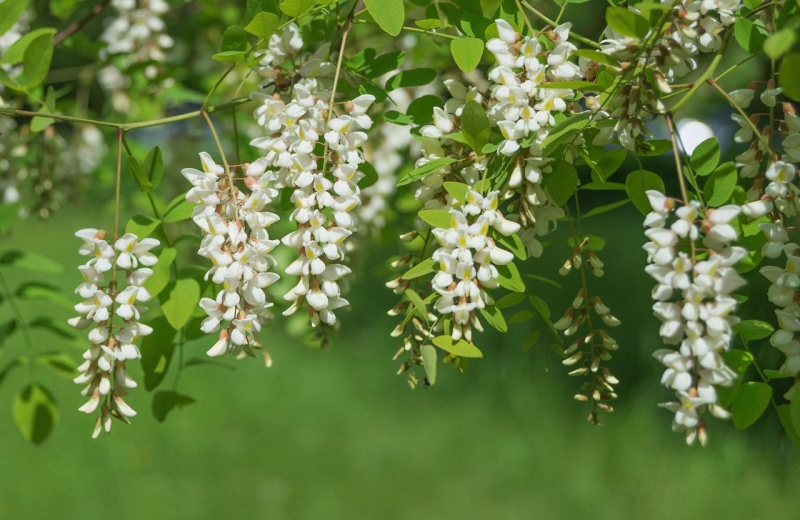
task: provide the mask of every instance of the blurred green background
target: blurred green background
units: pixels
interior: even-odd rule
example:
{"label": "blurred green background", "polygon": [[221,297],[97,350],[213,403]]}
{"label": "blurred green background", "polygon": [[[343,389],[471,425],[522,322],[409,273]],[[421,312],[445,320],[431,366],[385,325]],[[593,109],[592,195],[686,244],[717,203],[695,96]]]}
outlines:
{"label": "blurred green background", "polygon": [[[465,375],[442,367],[435,387],[410,391],[391,358],[398,345],[388,334],[395,322],[382,312],[393,305],[395,296],[381,285],[387,274],[381,263],[387,249],[374,246],[361,256],[374,260],[359,269],[351,292],[352,311],[343,314],[343,329],[331,349],[319,352],[284,334],[279,322],[262,336],[276,363],[270,370],[257,360],[236,362],[236,372],[206,365],[185,369],[180,391],[197,399],[197,403],[172,413],[162,425],[149,412],[151,396],[140,387],[129,398],[139,413],[131,427],[116,423],[110,437],[91,440],[92,419],[76,411],[82,402],[78,387],[68,380],[40,370],[46,385],[57,395],[62,417],[52,437],[41,447],[30,446],[18,433],[8,413],[15,391],[27,382],[26,370],[14,371],[0,389],[0,439],[0,519],[77,518],[210,518],[794,518],[798,503],[798,457],[774,416],[766,415],[749,432],[737,433],[728,421],[711,420],[709,447],[685,447],[683,436],[670,431],[670,414],[655,406],[670,397],[658,384],[660,369],[650,353],[658,347],[657,323],[650,313],[639,215],[630,206],[599,222],[585,221],[585,230],[606,236],[606,277],[589,281],[624,323],[617,332],[621,348],[610,365],[621,380],[615,413],[605,417],[605,427],[593,427],[585,422],[586,407],[570,398],[581,381],[568,378],[553,352],[539,347],[523,353],[520,346],[530,324],[518,324],[504,338],[488,332],[477,339],[487,357],[471,363]],[[25,219],[2,244],[2,249],[22,247],[57,259],[67,267],[64,275],[30,277],[23,271],[4,270],[14,284],[32,277],[71,290],[79,282],[76,229],[111,222],[102,205],[88,200],[79,208],[70,208],[48,222]],[[552,276],[566,254],[565,229],[559,229],[543,259],[527,262],[528,271]],[[545,285],[530,285],[558,314],[573,297],[577,280],[568,276],[563,292]],[[23,304],[25,315],[66,318],[72,314],[45,301]],[[77,359],[80,348],[61,345],[50,334],[33,333],[37,350],[65,349]],[[18,334],[8,342],[0,364],[24,351]],[[211,342],[203,338],[187,345],[187,356],[202,356]],[[171,385],[171,372],[162,386]]]}

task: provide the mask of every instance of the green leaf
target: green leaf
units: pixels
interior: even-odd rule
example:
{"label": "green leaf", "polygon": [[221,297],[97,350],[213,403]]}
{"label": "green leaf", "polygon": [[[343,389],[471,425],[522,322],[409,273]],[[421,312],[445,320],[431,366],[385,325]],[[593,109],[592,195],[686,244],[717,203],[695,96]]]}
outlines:
{"label": "green leaf", "polygon": [[435,263],[432,258],[427,258],[421,262],[404,273],[402,277],[403,280],[409,280],[414,279],[427,274],[434,272],[434,267]]}
{"label": "green leaf", "polygon": [[562,286],[557,282],[551,279],[542,276],[530,274],[525,274],[526,277],[552,286],[562,290]]}
{"label": "green leaf", "polygon": [[145,282],[144,286],[152,296],[158,296],[161,292],[168,284],[170,280],[172,271],[171,267],[177,256],[177,250],[174,248],[164,247],[158,256],[158,262],[152,267],[153,273]]}
{"label": "green leaf", "polygon": [[153,333],[143,338],[141,344],[141,363],[144,380],[145,389],[150,391],[157,387],[166,375],[175,347],[173,343],[176,333],[164,316],[158,316],[148,323],[153,329]]}
{"label": "green leaf", "polygon": [[[56,335],[66,339],[75,339],[76,335],[73,328],[61,321],[57,321],[51,318],[41,317],[31,321],[28,325],[32,328],[39,328],[47,330]],[[2,343],[2,328],[0,328],[0,343]]]}
{"label": "green leaf", "polygon": [[245,26],[244,30],[249,33],[260,38],[267,38],[274,34],[280,24],[280,20],[275,14],[268,12],[260,12]]}
{"label": "green leaf", "polygon": [[163,162],[162,153],[159,147],[156,146],[149,152],[145,160],[144,167],[144,172],[146,173],[147,177],[154,189],[160,185],[163,177]]}
{"label": "green leaf", "polygon": [[388,79],[385,85],[385,91],[391,91],[398,88],[422,86],[433,82],[437,76],[437,70],[430,68],[420,68],[403,71],[395,75]]}
{"label": "green leaf", "polygon": [[246,21],[249,22],[253,20],[260,12],[264,12],[271,13],[277,16],[281,15],[277,0],[247,0],[246,5]]}
{"label": "green leaf", "polygon": [[538,314],[548,321],[551,317],[551,311],[547,302],[540,297],[532,294],[528,296],[529,301]]}
{"label": "green leaf", "polygon": [[464,106],[461,118],[461,126],[465,141],[475,152],[480,153],[484,146],[489,140],[491,129],[490,122],[483,107],[475,101],[471,100]]}
{"label": "green leaf", "polygon": [[[558,147],[558,145],[570,138],[587,126],[588,121],[591,116],[587,110],[569,117],[551,129],[542,143],[541,148],[546,150],[550,153]],[[536,139],[533,133],[531,135],[532,139]]]}
{"label": "green leaf", "polygon": [[359,188],[363,189],[371,186],[375,184],[378,180],[378,174],[374,167],[368,162],[364,162],[359,165],[359,171],[365,175],[358,184]]}
{"label": "green leaf", "polygon": [[766,37],[763,46],[763,50],[766,55],[773,60],[777,60],[792,48],[796,40],[796,35],[794,29],[790,28],[784,28]]}
{"label": "green leaf", "polygon": [[22,365],[23,358],[18,357],[8,362],[0,371],[0,387],[7,376],[8,377],[13,371],[13,370]]}
{"label": "green leaf", "polygon": [[280,10],[291,17],[298,17],[309,11],[314,4],[314,0],[282,0],[280,3]]}
{"label": "green leaf", "polygon": [[431,174],[439,172],[443,168],[457,161],[456,159],[448,157],[443,157],[426,163],[416,168],[397,181],[397,187],[402,186],[423,178]]}
{"label": "green leaf", "polygon": [[571,55],[582,57],[590,60],[594,62],[613,67],[619,68],[620,64],[618,60],[608,55],[598,51],[583,49],[572,51]]}
{"label": "green leaf", "polygon": [[449,211],[441,210],[421,210],[418,214],[421,219],[433,228],[441,228],[446,229],[451,227],[451,220],[453,217]]}
{"label": "green leaf", "polygon": [[794,429],[795,435],[800,435],[800,385],[794,385],[792,392],[792,398],[790,402],[790,413],[791,423]]}
{"label": "green leaf", "polygon": [[437,366],[437,353],[435,348],[431,345],[425,344],[420,348],[422,361],[426,376],[427,381],[430,386],[434,385],[436,380]]}
{"label": "green leaf", "polygon": [[[232,371],[236,371],[236,367],[229,365],[218,360],[205,357],[207,358],[193,358],[188,360],[183,364],[184,368],[194,366],[214,366],[227,369]],[[199,337],[204,337],[205,333],[201,332]]]}
{"label": "green leaf", "polygon": [[472,71],[479,65],[484,49],[484,43],[480,38],[464,37],[455,39],[451,39],[450,48],[453,57],[457,65],[463,72],[467,73]]}
{"label": "green leaf", "polygon": [[609,7],[606,11],[606,22],[613,30],[621,35],[642,39],[646,37],[650,29],[648,21],[643,17],[626,8],[616,7]]}
{"label": "green leaf", "polygon": [[772,325],[766,322],[757,320],[746,320],[738,323],[737,330],[738,334],[745,340],[759,340],[770,336],[775,331]]}
{"label": "green leaf", "polygon": [[663,181],[658,175],[652,172],[644,170],[638,170],[629,173],[625,181],[626,191],[631,201],[642,214],[647,214],[652,211],[651,206],[645,192],[649,190],[656,190],[664,194],[665,189]]}
{"label": "green leaf", "polygon": [[23,71],[20,77],[20,83],[28,88],[37,87],[43,83],[49,71],[52,59],[54,49],[53,34],[48,32],[39,36],[32,41],[30,43],[25,50],[23,60]]}
{"label": "green leaf", "polygon": [[800,435],[792,423],[792,414],[791,405],[782,405],[777,408],[780,421],[789,438],[798,450],[800,450]]}
{"label": "green leaf", "polygon": [[196,402],[192,397],[179,394],[174,391],[159,391],[153,396],[152,409],[153,415],[159,422],[163,422],[170,411],[177,407],[179,409]]}
{"label": "green leaf", "polygon": [[501,310],[494,305],[487,305],[483,308],[479,310],[489,324],[500,332],[507,332],[508,328],[502,313]]}
{"label": "green leaf", "polygon": [[527,259],[527,255],[524,243],[516,233],[509,236],[505,236],[498,233],[493,233],[493,236],[496,242],[506,249],[513,253],[517,258],[523,261]]}
{"label": "green leaf", "polygon": [[[0,235],[5,234],[18,219],[20,212],[21,203],[15,203],[13,204],[0,204]],[[0,71],[4,70],[0,68]]]}
{"label": "green leaf", "polygon": [[741,431],[749,427],[757,421],[766,409],[770,401],[772,390],[768,384],[761,382],[748,382],[741,385],[738,389],[731,405],[732,420],[735,427]]}
{"label": "green leaf", "polygon": [[591,217],[608,212],[623,206],[627,204],[632,201],[627,199],[611,203],[594,208],[583,215],[583,218],[587,218]]}
{"label": "green leaf", "polygon": [[596,83],[587,81],[567,81],[561,82],[543,83],[537,87],[544,89],[566,89],[580,91],[590,91],[601,92],[605,89],[600,85]]}
{"label": "green leaf", "polygon": [[761,52],[765,41],[769,33],[761,20],[752,21],[744,17],[737,17],[734,28],[734,34],[737,41],[742,48],[746,51],[753,54]]}
{"label": "green leaf", "polygon": [[16,331],[18,327],[17,323],[15,319],[11,318],[0,324],[0,347],[2,347],[3,343]]}
{"label": "green leaf", "polygon": [[49,367],[58,374],[70,378],[74,378],[77,374],[76,368],[77,364],[67,353],[59,351],[53,351],[37,354],[34,358],[35,362]]}
{"label": "green leaf", "polygon": [[418,125],[426,125],[431,123],[433,118],[433,107],[442,107],[442,99],[438,96],[430,95],[426,95],[416,99],[409,104],[406,114],[412,118],[414,123]]}
{"label": "green leaf", "polygon": [[432,341],[435,346],[455,356],[470,358],[482,358],[483,356],[481,351],[473,344],[462,339],[454,343],[451,336],[437,336]]}
{"label": "green leaf", "polygon": [[496,265],[499,274],[498,281],[499,285],[502,287],[515,292],[525,292],[525,285],[515,264],[513,262],[506,265]]}
{"label": "green leaf", "polygon": [[427,320],[428,313],[425,304],[418,294],[414,291],[408,288],[405,292],[405,296],[407,297],[414,307],[418,313],[422,318]]}
{"label": "green leaf", "polygon": [[465,203],[469,187],[465,184],[460,182],[448,182],[443,182],[443,186],[448,193],[455,199],[462,204]]}
{"label": "green leaf", "polygon": [[73,303],[71,299],[63,295],[61,288],[51,284],[35,281],[28,281],[19,285],[16,291],[16,297],[26,300],[42,300],[51,302],[59,305],[66,309],[73,309]]}
{"label": "green leaf", "polygon": [[542,331],[537,329],[531,332],[526,338],[523,343],[522,348],[522,352],[529,350],[534,347],[540,336]]}
{"label": "green leaf", "polygon": [[17,21],[22,13],[28,5],[29,0],[5,0],[2,2],[3,16],[0,20],[0,35],[3,35],[11,29]]}
{"label": "green leaf", "polygon": [[51,274],[63,272],[63,266],[50,258],[29,251],[13,250],[9,250],[0,257],[0,265],[14,267],[34,272]]}
{"label": "green leaf", "polygon": [[194,209],[196,205],[187,201],[186,200],[184,195],[179,195],[169,203],[163,215],[163,222],[168,223],[173,223],[186,220],[192,217]]}
{"label": "green leaf", "polygon": [[365,62],[363,69],[364,75],[369,78],[374,79],[378,78],[390,72],[399,70],[405,60],[405,53],[402,51],[395,51],[376,57]]}
{"label": "green leaf", "polygon": [[720,149],[718,141],[715,137],[711,137],[699,144],[691,154],[690,165],[692,169],[697,175],[704,176],[709,175],[716,168],[719,163],[720,155]]}
{"label": "green leaf", "polygon": [[556,205],[561,206],[565,205],[576,189],[578,184],[578,174],[574,167],[566,161],[561,161],[558,165],[548,177],[545,184],[548,192]]}
{"label": "green leaf", "polygon": [[507,321],[508,325],[527,322],[531,320],[536,316],[534,312],[526,309],[521,310],[513,316]]}
{"label": "green leaf", "polygon": [[422,20],[418,20],[414,22],[417,26],[423,29],[434,29],[441,28],[442,24],[441,20],[435,19],[426,19]]}
{"label": "green leaf", "polygon": [[166,287],[159,296],[163,313],[169,323],[173,329],[177,330],[184,326],[189,320],[199,302],[201,294],[201,290],[197,281],[191,278],[184,278],[171,283]]}
{"label": "green leaf", "polygon": [[12,413],[14,421],[25,439],[37,445],[42,443],[48,438],[59,419],[59,412],[53,395],[43,386],[37,383],[32,383],[23,388],[15,397],[12,407]]}
{"label": "green leaf", "polygon": [[236,63],[245,59],[246,53],[242,51],[224,51],[212,55],[212,59],[218,61],[232,63]]}
{"label": "green leaf", "polygon": [[221,51],[224,52],[238,51],[242,52],[246,51],[248,47],[247,36],[244,30],[237,26],[231,26],[226,29],[223,35],[221,46]]}
{"label": "green leaf", "polygon": [[800,101],[800,53],[796,52],[791,52],[784,57],[779,67],[778,82],[779,87],[782,88],[782,93],[789,98],[795,101]]}
{"label": "green leaf", "polygon": [[125,229],[125,233],[133,233],[140,239],[145,238],[155,231],[157,227],[161,224],[161,221],[145,215],[133,215],[127,223]]}
{"label": "green leaf", "polygon": [[3,56],[3,61],[7,64],[16,64],[24,62],[24,57],[28,47],[37,39],[43,36],[49,35],[52,37],[56,33],[56,29],[52,28],[42,28],[30,32],[18,40],[8,48]]}
{"label": "green leaf", "polygon": [[364,4],[367,10],[381,29],[392,36],[396,36],[401,32],[405,19],[405,14],[403,0],[364,0]]}
{"label": "green leaf", "polygon": [[145,193],[151,193],[154,188],[148,177],[145,173],[142,167],[138,161],[133,155],[129,155],[127,159],[128,169],[140,188]]}
{"label": "green leaf", "polygon": [[707,179],[703,188],[703,194],[708,205],[712,207],[717,207],[722,205],[728,201],[733,193],[738,179],[736,169],[737,168],[725,166],[732,163],[726,163],[714,171]]}
{"label": "green leaf", "polygon": [[512,307],[519,304],[527,298],[524,294],[516,293],[508,293],[496,301],[495,304],[499,309],[504,309]]}

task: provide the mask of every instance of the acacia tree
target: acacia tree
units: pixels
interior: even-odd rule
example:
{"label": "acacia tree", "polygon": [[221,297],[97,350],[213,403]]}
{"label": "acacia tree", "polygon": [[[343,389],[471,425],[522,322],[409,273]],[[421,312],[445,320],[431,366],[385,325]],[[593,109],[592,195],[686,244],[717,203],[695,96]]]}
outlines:
{"label": "acacia tree", "polygon": [[[576,400],[586,403],[589,422],[598,425],[616,397],[612,355],[619,347],[612,331],[621,324],[592,285],[608,269],[624,269],[622,259],[600,259],[604,238],[582,233],[580,223],[632,203],[644,216],[643,245],[653,286],[653,323],[665,346],[652,354],[666,368],[660,383],[674,391],[674,400],[661,405],[673,414],[672,428],[705,445],[708,417],[731,418],[738,429],[748,428],[772,405],[791,440],[800,447],[800,274],[800,247],[791,241],[798,209],[795,161],[800,161],[800,121],[790,100],[800,99],[800,53],[794,52],[798,14],[797,2],[760,0],[565,1],[553,3],[518,0],[247,0],[247,4],[153,0],[104,0],[94,3],[0,0],[0,190],[0,233],[12,233],[19,218],[46,218],[87,189],[87,179],[114,186],[114,220],[75,232],[85,262],[70,326],[85,331],[77,338],[88,347],[78,368],[64,351],[40,352],[31,343],[28,330],[40,327],[71,341],[77,334],[52,318],[25,319],[17,299],[64,299],[53,286],[33,281],[12,288],[1,272],[9,266],[56,273],[61,265],[27,250],[5,251],[0,258],[0,342],[19,330],[28,352],[5,363],[0,379],[19,366],[29,365],[32,379],[14,398],[13,416],[26,439],[43,442],[59,417],[54,397],[40,381],[37,364],[73,376],[87,400],[79,410],[96,417],[93,436],[110,431],[114,419],[128,423],[137,413],[124,398],[139,386],[128,370],[140,362],[145,389],[155,390],[178,352],[174,389],[155,392],[152,409],[158,419],[194,400],[177,390],[181,370],[203,359],[184,360],[184,342],[207,336],[208,357],[271,358],[258,333],[274,321],[299,320],[323,347],[339,327],[354,251],[367,242],[400,240],[407,252],[391,262],[398,275],[386,284],[400,299],[388,313],[396,318],[396,355],[411,387],[435,384],[438,360],[465,371],[469,359],[493,354],[480,338],[487,324],[504,334],[512,323],[535,323],[522,348],[544,345],[556,351],[577,383]],[[170,199],[160,147],[144,152],[135,130],[202,119],[216,146],[212,151],[197,149],[200,168],[183,168],[186,192]],[[734,110],[736,161],[721,162],[720,144],[714,136],[687,151],[675,126],[683,108],[700,89],[713,91]],[[558,274],[578,290],[569,309],[552,309],[537,293],[537,284],[562,285],[535,265],[552,250],[544,239],[560,225],[568,229],[570,252]],[[131,174],[151,210],[120,223],[122,176]],[[588,6],[606,15],[601,35],[577,34],[569,17]],[[737,304],[749,298],[774,306],[775,321],[768,323],[737,315]],[[753,350],[775,347],[786,356],[781,366],[760,366]],[[672,154],[674,170],[645,171],[641,158]],[[597,191],[616,194],[616,201],[581,211]],[[741,77],[750,59],[764,63],[765,77]],[[771,283],[767,294],[749,292],[747,281],[764,276]],[[438,58],[431,69],[414,60],[413,45]],[[381,234],[389,214],[412,213],[390,232]],[[677,193],[665,193],[665,177],[678,181]],[[653,138],[652,129],[664,126],[668,139]],[[634,171],[622,167],[628,157],[640,164]],[[537,274],[519,274],[524,262]],[[116,166],[106,175],[105,156]]]}

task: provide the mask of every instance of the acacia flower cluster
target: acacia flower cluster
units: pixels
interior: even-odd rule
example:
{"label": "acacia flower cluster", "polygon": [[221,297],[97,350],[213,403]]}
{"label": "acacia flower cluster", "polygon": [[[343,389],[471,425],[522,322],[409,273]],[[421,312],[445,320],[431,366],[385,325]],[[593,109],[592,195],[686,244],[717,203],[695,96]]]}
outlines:
{"label": "acacia flower cluster", "polygon": [[[174,46],[174,40],[165,32],[166,27],[162,17],[169,9],[169,4],[163,0],[112,0],[111,4],[117,10],[117,16],[105,30],[100,39],[107,44],[103,52],[109,55],[126,55],[132,63],[147,63],[151,62],[162,63],[166,60],[163,50]],[[151,65],[145,69],[145,73],[148,78],[154,78],[158,72],[158,67]]]}
{"label": "acacia flower cluster", "polygon": [[514,255],[498,246],[493,238],[488,235],[490,228],[507,237],[520,230],[519,224],[506,219],[498,209],[499,191],[493,191],[484,196],[472,189],[468,189],[464,204],[455,204],[451,211],[450,228],[434,228],[432,232],[440,247],[431,256],[440,269],[433,278],[432,287],[440,295],[433,306],[441,315],[452,318],[452,337],[455,342],[462,338],[472,343],[472,326],[479,331],[483,329],[476,312],[495,302],[487,290],[499,287],[497,265],[505,265],[513,261]]}
{"label": "acacia flower cluster", "polygon": [[[679,346],[677,351],[669,348],[657,350],[653,355],[667,367],[661,382],[675,391],[678,400],[660,405],[675,413],[672,430],[686,433],[687,443],[692,444],[697,437],[704,446],[707,439],[705,420],[700,415],[706,410],[718,418],[727,418],[730,414],[719,404],[715,386],[730,386],[736,378],[736,373],[726,365],[721,354],[731,347],[732,328],[739,320],[734,314],[737,302],[732,294],[746,283],[733,267],[748,254],[745,249],[730,244],[738,238],[732,222],[742,209],[734,204],[705,210],[695,200],[676,208],[676,201],[655,190],[649,190],[647,194],[653,211],[645,219],[647,242],[644,247],[648,254],[647,273],[658,282],[653,291],[653,313],[662,323],[659,333],[666,344]],[[695,243],[701,239],[707,252],[704,258],[698,258]],[[683,250],[688,243],[691,254]]]}
{"label": "acacia flower cluster", "polygon": [[[93,438],[98,437],[102,431],[110,432],[113,417],[126,422],[137,414],[123,398],[138,384],[127,373],[126,362],[142,357],[135,343],[142,337],[152,333],[152,328],[138,321],[146,310],[144,305],[151,297],[144,285],[153,272],[150,268],[157,263],[157,258],[150,250],[158,246],[160,241],[150,238],[139,240],[135,234],[127,233],[111,244],[106,240],[107,232],[90,228],[80,230],[75,235],[84,241],[78,252],[91,258],[79,268],[84,280],[74,291],[85,300],[74,306],[78,316],[69,320],[70,325],[81,330],[91,328],[88,338],[92,346],[83,353],[84,362],[78,367],[80,375],[74,379],[75,384],[86,385],[81,393],[90,399],[78,409],[87,414],[94,414],[99,408],[100,412],[94,427]],[[115,275],[120,271],[124,272],[127,286],[120,288]]]}
{"label": "acacia flower cluster", "polygon": [[198,204],[193,213],[192,219],[202,231],[203,237],[198,254],[210,260],[212,265],[205,277],[222,286],[215,299],[203,298],[199,303],[208,316],[201,324],[201,331],[211,334],[219,331],[218,340],[207,352],[212,358],[229,353],[254,355],[251,347],[260,346],[257,335],[265,321],[272,317],[271,306],[264,289],[279,279],[279,275],[271,271],[277,264],[270,254],[279,242],[270,238],[268,228],[280,218],[264,209],[278,193],[271,185],[274,180],[272,172],[248,172],[244,182],[249,193],[239,189],[223,166],[216,164],[209,154],[202,152],[200,156],[203,170],[184,168],[181,173],[193,186],[186,195],[186,201]]}

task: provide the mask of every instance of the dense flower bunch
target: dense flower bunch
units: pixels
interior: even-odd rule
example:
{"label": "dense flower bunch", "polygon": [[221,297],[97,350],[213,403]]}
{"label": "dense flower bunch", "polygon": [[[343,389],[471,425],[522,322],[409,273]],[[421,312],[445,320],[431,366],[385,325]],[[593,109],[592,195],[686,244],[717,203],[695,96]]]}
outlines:
{"label": "dense flower bunch", "polygon": [[506,237],[520,230],[519,224],[505,219],[498,209],[499,191],[490,192],[485,198],[475,190],[468,189],[464,204],[456,204],[451,210],[450,228],[434,228],[432,232],[440,247],[431,256],[440,269],[433,279],[432,287],[439,295],[433,306],[439,313],[452,319],[452,337],[455,342],[463,338],[472,342],[471,326],[483,331],[476,312],[495,302],[486,290],[499,287],[497,265],[508,265],[514,257],[512,253],[501,248],[488,234],[490,227]]}
{"label": "dense flower bunch", "polygon": [[[748,254],[744,248],[729,245],[737,239],[737,232],[731,223],[740,213],[740,206],[730,205],[704,211],[698,202],[693,201],[676,208],[676,201],[653,189],[647,192],[653,210],[645,219],[645,234],[650,241],[644,247],[648,254],[648,266],[645,270],[658,282],[653,291],[655,316],[662,322],[660,333],[665,344],[679,346],[679,350],[663,349],[654,352],[655,357],[667,367],[661,382],[675,391],[679,400],[661,405],[675,413],[673,427],[674,431],[686,432],[687,443],[692,444],[697,437],[704,446],[707,438],[705,420],[700,416],[706,409],[715,417],[728,418],[728,412],[719,405],[715,386],[730,386],[736,378],[736,373],[726,365],[721,353],[731,348],[732,328],[740,320],[733,314],[738,301],[731,294],[746,283],[733,267]],[[694,242],[701,240],[707,251],[705,258],[698,258]],[[681,250],[681,241],[690,245],[691,254]]]}
{"label": "dense flower bunch", "polygon": [[[742,3],[738,0],[661,0],[661,4],[671,7],[663,13],[663,23],[657,26],[657,31],[651,31],[643,38],[624,36],[607,27],[604,33],[605,38],[601,43],[601,51],[625,64],[623,73],[629,79],[605,105],[600,114],[607,117],[609,113],[616,121],[613,128],[618,134],[620,144],[630,150],[634,151],[644,146],[644,137],[650,135],[643,120],[647,113],[663,113],[665,109],[660,97],[673,91],[670,85],[697,68],[695,57],[702,52],[717,52],[722,44],[722,32],[733,25],[736,12]],[[590,70],[594,66],[589,59],[582,59],[582,66]],[[638,6],[630,6],[630,11],[639,12]]]}
{"label": "dense flower bunch", "polygon": [[180,172],[193,186],[186,195],[186,201],[198,204],[193,213],[192,219],[202,231],[203,237],[198,254],[210,260],[213,266],[205,276],[222,287],[215,299],[203,298],[199,303],[208,315],[201,325],[202,331],[209,334],[219,332],[218,340],[207,353],[213,358],[228,353],[254,355],[252,347],[260,346],[257,335],[264,323],[273,316],[264,289],[279,279],[279,275],[271,271],[276,262],[269,254],[279,242],[270,239],[268,227],[280,218],[273,213],[264,210],[278,192],[270,186],[275,177],[269,172],[246,176],[245,184],[249,194],[238,188],[225,168],[215,163],[209,154],[204,152],[200,154],[203,171],[187,167]]}
{"label": "dense flower bunch", "polygon": [[[94,439],[103,431],[110,432],[113,417],[127,423],[136,413],[123,398],[138,384],[127,373],[126,362],[142,357],[135,343],[143,336],[149,335],[153,329],[139,321],[146,310],[143,304],[150,300],[150,294],[144,285],[153,272],[150,268],[157,263],[157,257],[150,251],[159,245],[159,241],[151,238],[139,240],[137,236],[129,233],[122,236],[111,245],[106,239],[106,231],[91,229],[81,229],[75,235],[84,241],[79,251],[81,255],[91,257],[79,268],[84,280],[74,291],[85,300],[74,306],[79,316],[69,320],[69,324],[78,329],[94,328],[87,334],[92,346],[82,354],[84,361],[78,368],[80,375],[74,379],[76,384],[86,385],[81,394],[90,398],[79,410],[89,415],[100,410],[93,432]],[[127,285],[123,289],[118,284],[116,273],[123,271]]]}
{"label": "dense flower bunch", "polygon": [[136,108],[131,102],[127,91],[131,85],[131,78],[127,70],[134,65],[144,64],[144,76],[152,82],[161,72],[161,66],[166,60],[165,50],[174,47],[174,40],[165,32],[166,28],[163,17],[169,10],[169,4],[164,0],[112,0],[111,4],[115,8],[117,15],[106,28],[100,38],[107,46],[101,50],[101,57],[119,57],[119,59],[100,70],[98,74],[98,81],[102,88],[110,94],[112,107],[118,112],[124,113]]}
{"label": "dense flower bunch", "polygon": [[[364,158],[360,149],[367,137],[364,131],[372,127],[372,120],[366,113],[375,98],[365,94],[345,104],[347,114],[333,118],[331,104],[320,96],[328,93],[327,80],[331,71],[330,63],[323,60],[325,48],[304,58],[301,65],[293,63],[296,76],[286,85],[282,67],[286,61],[295,62],[304,43],[295,24],[289,24],[282,33],[271,38],[268,49],[260,56],[259,71],[268,80],[260,86],[264,92],[253,93],[252,97],[263,103],[255,111],[256,121],[267,131],[267,136],[254,139],[251,144],[266,153],[248,167],[248,175],[265,173],[274,176],[277,187],[292,189],[291,199],[295,208],[289,218],[297,224],[297,229],[282,238],[283,244],[294,249],[299,257],[286,268],[286,273],[297,278],[297,283],[283,298],[292,303],[283,315],[291,315],[306,301],[312,325],[333,326],[336,322],[335,310],[346,305],[338,281],[351,271],[342,263],[345,253],[342,242],[354,231],[353,211],[360,203],[358,182],[364,175],[358,169]],[[291,88],[291,98],[288,103],[281,100],[278,90]],[[317,146],[324,148],[320,157]]]}

